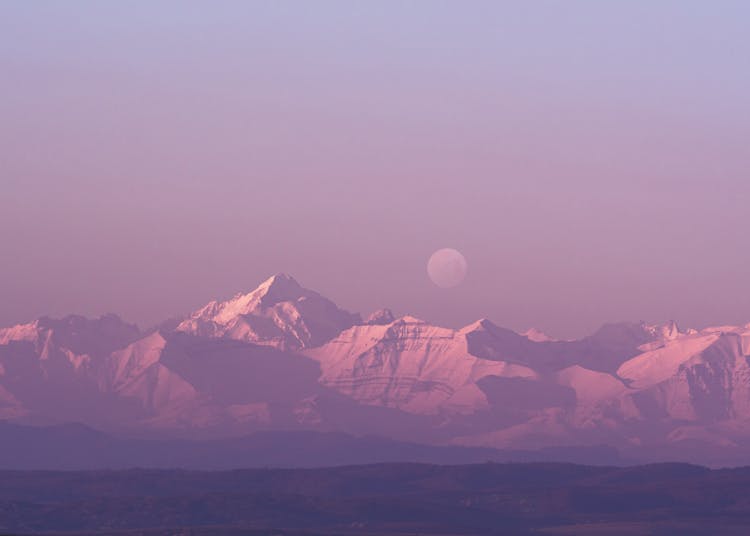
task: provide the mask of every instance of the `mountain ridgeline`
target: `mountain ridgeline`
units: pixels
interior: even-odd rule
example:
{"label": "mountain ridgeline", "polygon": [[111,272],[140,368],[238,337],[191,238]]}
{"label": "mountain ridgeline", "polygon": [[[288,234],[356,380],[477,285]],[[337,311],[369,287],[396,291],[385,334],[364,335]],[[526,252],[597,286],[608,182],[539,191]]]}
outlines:
{"label": "mountain ridgeline", "polygon": [[0,329],[0,419],[19,424],[50,425],[71,422],[130,437],[191,440],[238,437],[257,432],[289,431],[381,436],[393,441],[462,447],[529,451],[548,448],[612,446],[632,460],[682,460],[713,465],[750,463],[750,327],[726,326],[681,332],[676,325],[609,324],[582,340],[556,341],[534,330],[520,334],[483,319],[458,330],[432,325],[412,316],[396,317],[388,310],[379,311],[363,319],[283,274],[273,276],[251,292],[210,303],[189,315],[145,332],[111,314],[95,320],[73,315],[62,319],[41,318],[31,323]]}

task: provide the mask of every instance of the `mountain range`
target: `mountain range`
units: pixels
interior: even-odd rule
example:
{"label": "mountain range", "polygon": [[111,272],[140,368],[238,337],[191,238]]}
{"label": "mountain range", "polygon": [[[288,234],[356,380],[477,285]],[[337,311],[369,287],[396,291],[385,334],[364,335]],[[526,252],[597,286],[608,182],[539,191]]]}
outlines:
{"label": "mountain range", "polygon": [[530,450],[557,447],[610,446],[636,460],[681,460],[717,465],[750,462],[750,326],[723,326],[681,331],[673,321],[658,326],[641,323],[606,324],[592,335],[579,340],[555,340],[534,329],[520,334],[482,319],[458,330],[437,326],[411,316],[396,317],[387,309],[364,317],[344,310],[316,292],[303,288],[293,277],[279,273],[252,290],[223,301],[213,301],[189,315],[145,331],[111,314],[94,320],[72,315],[61,319],[44,318],[0,330],[0,419],[21,425],[48,426],[74,422],[129,438],[174,439],[212,439],[237,437],[261,431],[301,431],[380,436],[395,441],[451,446]]}

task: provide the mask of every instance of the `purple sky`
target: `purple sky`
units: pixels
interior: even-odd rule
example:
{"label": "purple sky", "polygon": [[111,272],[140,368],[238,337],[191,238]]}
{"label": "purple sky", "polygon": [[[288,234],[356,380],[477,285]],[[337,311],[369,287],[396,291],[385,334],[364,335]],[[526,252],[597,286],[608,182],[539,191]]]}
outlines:
{"label": "purple sky", "polygon": [[[113,311],[144,325],[252,287],[274,272],[286,272],[346,308],[364,313],[382,306],[454,327],[484,316],[516,330],[534,325],[556,336],[578,336],[609,320],[678,320],[684,326],[750,322],[748,211],[750,204],[750,3],[744,1],[336,2],[34,2],[5,0],[0,5],[0,325],[71,312],[93,315]],[[470,273],[462,285],[445,291],[429,283],[424,266],[430,254],[443,246],[463,251]]]}

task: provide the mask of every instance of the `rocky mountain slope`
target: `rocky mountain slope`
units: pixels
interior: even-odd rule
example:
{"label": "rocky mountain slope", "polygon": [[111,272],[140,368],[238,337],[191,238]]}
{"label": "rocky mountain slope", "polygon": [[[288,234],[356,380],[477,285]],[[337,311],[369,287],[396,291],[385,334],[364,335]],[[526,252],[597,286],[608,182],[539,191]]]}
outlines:
{"label": "rocky mountain slope", "polygon": [[750,329],[744,325],[680,331],[674,323],[657,326],[624,323],[605,325],[591,336],[575,341],[555,341],[534,330],[521,335],[483,319],[461,329],[442,328],[409,316],[397,318],[388,310],[379,311],[364,320],[300,285],[289,275],[276,275],[251,292],[223,301],[213,301],[169,327],[142,332],[111,314],[96,320],[73,316],[58,320],[46,318],[0,330],[0,418],[25,423],[54,423],[76,421],[107,430],[142,435],[213,437],[240,434],[258,430],[301,429],[380,434],[403,440],[501,448],[539,448],[551,446],[608,444],[631,452],[670,453],[700,462],[744,452],[750,441]]}

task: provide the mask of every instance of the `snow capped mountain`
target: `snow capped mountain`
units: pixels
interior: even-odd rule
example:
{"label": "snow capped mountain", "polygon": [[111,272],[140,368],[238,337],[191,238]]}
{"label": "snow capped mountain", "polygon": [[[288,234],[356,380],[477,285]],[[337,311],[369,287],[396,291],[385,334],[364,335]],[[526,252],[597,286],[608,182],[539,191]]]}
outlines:
{"label": "snow capped mountain", "polygon": [[279,274],[271,277],[250,293],[237,295],[231,299],[223,302],[213,301],[192,314],[177,327],[178,331],[209,337],[222,337],[272,346],[285,349],[296,349],[317,346],[335,336],[342,330],[362,321],[358,315],[349,313],[338,308],[334,303],[315,292],[303,288],[289,275]]}
{"label": "snow capped mountain", "polygon": [[141,333],[135,325],[125,323],[117,315],[109,314],[96,319],[88,319],[78,315],[72,315],[59,319],[44,317],[30,323],[18,325],[0,330],[0,345],[6,345],[12,342],[28,342],[33,344],[39,351],[43,359],[49,358],[53,349],[66,349],[74,355],[104,355],[136,339]]}
{"label": "snow capped mountain", "polygon": [[554,339],[550,337],[542,331],[535,328],[531,328],[522,333],[525,337],[534,342],[547,342],[554,341]]}
{"label": "snow capped mountain", "polygon": [[656,337],[666,340],[673,340],[677,338],[682,334],[675,321],[672,320],[663,324],[651,325],[644,325],[645,329]]}
{"label": "snow capped mountain", "polygon": [[365,324],[372,325],[384,325],[392,323],[396,319],[394,315],[391,310],[386,308],[374,312],[366,319]]}
{"label": "snow capped mountain", "polygon": [[124,322],[115,315],[106,315],[98,319],[87,319],[80,316],[73,315],[60,319],[41,318],[37,321],[0,330],[0,390],[3,394],[0,398],[6,401],[11,400],[12,411],[21,415],[46,420],[66,419],[85,420],[96,420],[96,414],[107,410],[112,404],[103,401],[104,395],[92,379],[97,369],[111,353],[137,339],[141,334],[136,326]]}
{"label": "snow capped mountain", "polygon": [[464,332],[432,326],[418,319],[406,316],[384,325],[355,326],[343,332],[336,338],[323,346],[304,352],[320,363],[322,373],[320,382],[363,403],[398,408],[409,412],[425,414],[436,413],[442,410],[469,413],[488,406],[486,397],[476,382],[485,376],[508,377],[535,377],[535,372],[527,367],[503,361],[482,359],[470,354]]}
{"label": "snow capped mountain", "polygon": [[193,401],[199,397],[197,390],[180,376],[162,363],[162,358],[168,342],[161,333],[155,332],[120,350],[113,352],[104,363],[97,377],[102,391],[114,393],[125,398],[136,400],[142,408],[158,413]]}
{"label": "snow capped mountain", "polygon": [[750,446],[750,326],[723,326],[681,331],[673,321],[658,325],[639,323],[608,324],[581,340],[554,340],[533,329],[520,334],[482,319],[458,330],[436,326],[410,316],[395,318],[390,309],[377,310],[364,321],[284,274],[271,277],[254,290],[225,301],[214,301],[181,320],[144,333],[111,314],[94,320],[72,315],[58,320],[46,318],[0,330],[0,418],[29,422],[77,421],[112,430],[217,436],[263,429],[315,429],[362,433],[376,430],[393,438],[528,449],[554,445],[612,445],[629,452],[651,452],[677,445],[694,462],[732,450],[737,458]]}
{"label": "snow capped mountain", "polygon": [[730,420],[750,420],[750,367],[745,342],[747,333],[726,333],[710,331],[695,334],[687,334],[675,340],[666,342],[663,347],[645,352],[623,364],[618,373],[633,388],[639,390],[634,398],[643,409],[656,404],[662,416],[681,421],[708,423]]}

